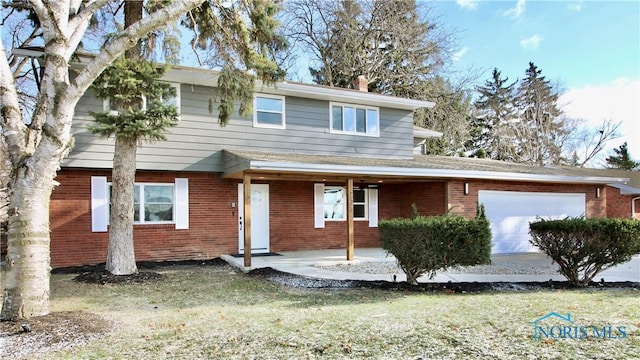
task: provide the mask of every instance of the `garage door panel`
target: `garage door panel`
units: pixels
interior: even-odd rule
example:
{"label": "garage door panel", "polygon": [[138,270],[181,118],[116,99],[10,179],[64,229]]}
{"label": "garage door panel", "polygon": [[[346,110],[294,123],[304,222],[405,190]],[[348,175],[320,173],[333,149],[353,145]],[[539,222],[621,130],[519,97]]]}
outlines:
{"label": "garage door panel", "polygon": [[558,219],[569,217],[583,216],[585,212],[585,194],[567,193],[545,193],[479,190],[479,202],[485,206],[487,216],[491,224],[493,240],[492,253],[532,252],[538,250],[529,243],[529,223],[535,221],[539,218],[550,219]]}

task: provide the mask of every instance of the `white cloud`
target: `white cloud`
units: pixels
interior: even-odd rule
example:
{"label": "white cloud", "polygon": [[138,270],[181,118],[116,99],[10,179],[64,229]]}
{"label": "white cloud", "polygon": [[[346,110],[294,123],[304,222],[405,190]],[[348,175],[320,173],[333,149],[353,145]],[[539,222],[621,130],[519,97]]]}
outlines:
{"label": "white cloud", "polygon": [[577,2],[572,2],[567,5],[569,6],[567,6],[570,11],[579,12],[582,10],[584,5],[582,1],[575,1]]}
{"label": "white cloud", "polygon": [[614,122],[623,122],[618,132],[623,136],[611,142],[604,148],[607,152],[627,141],[630,154],[633,159],[640,159],[640,102],[640,79],[632,80],[625,78],[620,78],[608,84],[571,89],[560,97],[559,102],[562,106],[567,116],[578,119],[584,119],[588,125],[595,128],[605,120],[610,119]]}
{"label": "white cloud", "polygon": [[458,5],[463,8],[472,10],[477,8],[479,3],[479,0],[456,0],[457,5]]}
{"label": "white cloud", "polygon": [[469,49],[467,46],[464,46],[464,47],[454,53],[452,59],[455,63],[456,62],[460,60],[465,56]]}
{"label": "white cloud", "polygon": [[525,49],[525,50],[532,49],[537,49],[542,41],[543,41],[543,38],[536,34],[526,39],[522,39],[520,42],[521,47]]}
{"label": "white cloud", "polygon": [[520,17],[524,12],[525,11],[525,7],[526,1],[524,0],[518,0],[515,6],[515,7],[506,10],[502,12],[502,15],[509,17],[516,18]]}

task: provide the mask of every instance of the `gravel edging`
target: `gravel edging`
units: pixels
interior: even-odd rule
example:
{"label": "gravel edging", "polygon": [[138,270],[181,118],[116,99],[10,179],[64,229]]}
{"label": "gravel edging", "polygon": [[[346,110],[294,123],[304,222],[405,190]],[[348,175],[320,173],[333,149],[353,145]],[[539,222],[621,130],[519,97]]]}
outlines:
{"label": "gravel edging", "polygon": [[[546,265],[537,265],[503,261],[494,261],[493,264],[450,268],[440,273],[455,274],[508,275],[558,275],[558,266],[553,263]],[[385,262],[365,262],[344,264],[328,265],[313,265],[313,267],[325,270],[352,273],[377,274],[393,274],[402,273],[402,271],[395,262],[387,261]]]}

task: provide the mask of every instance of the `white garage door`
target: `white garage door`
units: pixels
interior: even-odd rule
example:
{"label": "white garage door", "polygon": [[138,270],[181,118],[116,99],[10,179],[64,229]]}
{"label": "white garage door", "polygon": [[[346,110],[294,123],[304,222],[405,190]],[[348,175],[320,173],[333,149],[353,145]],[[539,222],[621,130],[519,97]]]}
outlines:
{"label": "white garage door", "polygon": [[535,221],[538,217],[546,219],[558,219],[569,217],[584,216],[586,207],[585,194],[565,193],[547,193],[479,190],[479,203],[483,204],[492,229],[492,253],[509,253],[532,252],[540,251],[529,243],[529,223]]}

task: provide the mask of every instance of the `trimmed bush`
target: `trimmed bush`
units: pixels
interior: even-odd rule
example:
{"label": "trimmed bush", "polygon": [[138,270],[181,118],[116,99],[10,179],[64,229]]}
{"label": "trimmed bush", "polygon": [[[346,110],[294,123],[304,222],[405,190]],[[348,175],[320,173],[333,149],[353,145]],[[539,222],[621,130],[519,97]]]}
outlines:
{"label": "trimmed bush", "polygon": [[470,220],[457,216],[435,216],[431,217],[419,216],[415,210],[412,218],[398,218],[390,220],[381,220],[378,227],[382,247],[390,254],[394,255],[399,266],[407,276],[407,281],[412,284],[417,284],[417,278],[426,273],[432,278],[436,275],[436,271],[456,266],[467,266],[490,263],[491,243],[491,232],[489,223],[484,215],[484,208],[480,205],[478,214],[475,219]]}
{"label": "trimmed bush", "polygon": [[559,265],[561,274],[566,277],[569,282],[577,286],[587,286],[599,272],[616,265],[629,261],[633,255],[640,253],[640,221],[628,219],[615,219],[599,218],[595,219],[575,218],[568,218],[561,220],[540,220],[530,224],[531,243],[539,248]]}

